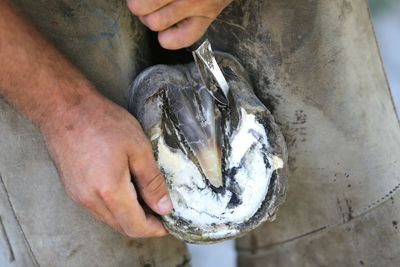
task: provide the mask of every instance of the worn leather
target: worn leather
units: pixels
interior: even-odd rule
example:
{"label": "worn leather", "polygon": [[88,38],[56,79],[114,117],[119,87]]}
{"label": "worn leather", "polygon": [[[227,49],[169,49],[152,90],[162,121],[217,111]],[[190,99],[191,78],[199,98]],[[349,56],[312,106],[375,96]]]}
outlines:
{"label": "worn leather", "polygon": [[213,25],[210,37],[215,47],[230,52],[240,59],[250,74],[258,95],[272,112],[286,139],[289,156],[289,183],[286,201],[279,210],[275,223],[267,223],[238,241],[239,266],[356,266],[364,264],[368,266],[395,266],[400,264],[400,255],[397,251],[400,244],[400,236],[397,227],[399,203],[400,163],[400,130],[370,18],[367,1],[328,0],[324,1],[295,0],[270,0],[266,1],[238,0],[228,7]]}

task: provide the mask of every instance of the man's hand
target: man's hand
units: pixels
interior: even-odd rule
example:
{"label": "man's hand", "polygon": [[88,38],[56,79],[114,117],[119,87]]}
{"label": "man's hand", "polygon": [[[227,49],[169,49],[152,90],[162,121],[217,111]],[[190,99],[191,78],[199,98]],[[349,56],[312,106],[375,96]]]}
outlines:
{"label": "man's hand", "polygon": [[140,18],[141,22],[154,31],[159,32],[158,37],[160,43],[162,47],[173,50],[190,46],[202,36],[211,23],[232,0],[127,0],[128,6],[132,13]]}
{"label": "man's hand", "polygon": [[135,180],[136,186],[147,205],[155,212],[159,214],[166,214],[171,211],[172,206],[165,182],[155,162],[150,143],[144,134],[139,124],[127,111],[99,96],[91,96],[84,100],[57,121],[54,121],[42,128],[50,152],[65,186],[66,191],[70,198],[85,208],[97,219],[132,237],[140,237],[161,236],[167,233],[160,222],[155,216],[145,213],[138,201],[138,197],[134,186],[131,181],[131,172]]}
{"label": "man's hand", "polygon": [[90,82],[49,43],[39,33],[8,0],[0,0],[0,95],[39,126],[45,137],[49,151],[58,169],[69,196],[84,207],[98,219],[110,225],[121,232],[134,237],[160,236],[167,233],[161,223],[155,216],[145,213],[138,201],[138,196],[130,178],[132,173],[139,192],[143,199],[152,210],[160,214],[169,213],[172,207],[164,180],[156,165],[150,144],[137,121],[125,110],[109,101],[98,93]]}

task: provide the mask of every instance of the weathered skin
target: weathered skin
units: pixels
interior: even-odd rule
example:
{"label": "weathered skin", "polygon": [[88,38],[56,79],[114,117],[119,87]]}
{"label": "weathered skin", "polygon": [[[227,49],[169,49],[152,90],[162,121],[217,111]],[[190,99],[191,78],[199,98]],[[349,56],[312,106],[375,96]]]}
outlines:
{"label": "weathered skin", "polygon": [[[47,152],[43,138],[37,127],[0,98],[0,262],[0,266],[147,266],[188,266],[190,261],[190,256],[184,243],[171,237],[144,239],[131,239],[92,218],[87,212],[68,198],[52,161]],[[146,45],[149,41],[146,29],[127,9],[125,1],[72,0],[30,1],[21,0],[16,3],[26,13],[44,34],[95,84],[97,89],[108,98],[123,106],[127,106],[128,87],[133,78],[139,73],[141,68],[150,65],[150,54]]]}
{"label": "weathered skin", "polygon": [[[178,150],[182,152],[203,170],[208,186],[215,188],[215,193],[224,190],[229,190],[227,179],[235,179],[232,173],[226,168],[218,169],[223,178],[217,187],[212,182],[208,174],[204,169],[204,165],[212,165],[216,161],[227,162],[230,149],[229,138],[234,135],[242,122],[239,110],[243,109],[249,114],[254,114],[265,129],[270,147],[269,152],[281,159],[283,166],[272,173],[270,185],[266,196],[262,203],[257,203],[258,210],[251,218],[238,222],[225,221],[221,220],[212,226],[191,224],[190,218],[182,218],[174,212],[170,215],[164,217],[164,223],[169,232],[183,240],[195,243],[212,243],[237,237],[242,235],[258,226],[262,221],[274,219],[274,214],[277,208],[282,202],[285,194],[287,175],[287,158],[286,145],[283,138],[270,113],[254,94],[244,69],[237,60],[228,54],[216,53],[218,62],[230,85],[230,105],[228,109],[217,108],[212,98],[202,85],[198,70],[195,64],[170,66],[160,65],[149,68],[139,75],[131,87],[131,95],[129,109],[139,121],[152,142],[154,151],[162,172],[164,167],[160,160],[159,140],[161,135],[172,151]],[[164,171],[170,193],[177,190],[174,179],[180,180],[185,179],[177,174],[172,176]],[[269,160],[264,168],[270,168],[274,163]],[[229,124],[229,130],[225,131],[222,127]],[[180,136],[173,135],[174,130],[180,132]],[[227,230],[230,234],[217,235]],[[187,205],[180,202],[176,201],[175,205]],[[210,144],[214,144],[213,149],[209,149]],[[194,186],[191,190],[201,190]],[[186,165],[183,160],[179,165]],[[213,158],[213,153],[219,153]],[[198,156],[204,154],[204,159]],[[194,93],[197,89],[198,96]],[[184,175],[190,176],[191,172]],[[227,207],[226,212],[231,212]]]}

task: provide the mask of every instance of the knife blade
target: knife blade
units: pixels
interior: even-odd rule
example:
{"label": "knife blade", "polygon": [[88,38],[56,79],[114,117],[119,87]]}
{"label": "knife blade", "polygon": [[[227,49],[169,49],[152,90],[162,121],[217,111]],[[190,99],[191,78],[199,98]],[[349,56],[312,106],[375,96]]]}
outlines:
{"label": "knife blade", "polygon": [[215,100],[222,105],[227,106],[229,104],[228,100],[229,86],[215,58],[212,50],[211,45],[208,39],[207,32],[201,38],[187,49],[192,52],[194,59],[200,73],[201,78],[208,91]]}

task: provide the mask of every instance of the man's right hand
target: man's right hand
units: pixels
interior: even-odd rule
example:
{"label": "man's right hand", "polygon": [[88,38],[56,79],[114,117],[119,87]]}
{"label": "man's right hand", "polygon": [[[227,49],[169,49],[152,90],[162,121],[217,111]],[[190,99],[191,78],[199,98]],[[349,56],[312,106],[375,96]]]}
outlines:
{"label": "man's right hand", "polygon": [[152,210],[159,214],[168,214],[172,208],[165,182],[155,162],[150,144],[139,124],[128,112],[97,93],[92,84],[48,42],[40,34],[8,0],[0,0],[0,95],[39,126],[44,134],[49,151],[57,167],[69,196],[84,207],[99,220],[132,237],[140,237],[161,236],[167,233],[160,221],[153,215],[146,213],[139,203],[137,192],[131,181],[131,174],[133,175],[137,189],[143,199]]}
{"label": "man's right hand", "polygon": [[127,0],[128,7],[133,14],[139,17],[143,24],[152,30],[158,32],[158,39],[161,46],[167,49],[175,50],[190,46],[202,36],[212,22],[232,0],[146,0]]}

